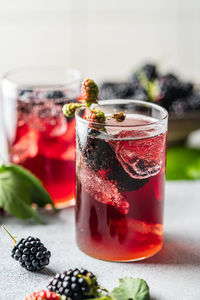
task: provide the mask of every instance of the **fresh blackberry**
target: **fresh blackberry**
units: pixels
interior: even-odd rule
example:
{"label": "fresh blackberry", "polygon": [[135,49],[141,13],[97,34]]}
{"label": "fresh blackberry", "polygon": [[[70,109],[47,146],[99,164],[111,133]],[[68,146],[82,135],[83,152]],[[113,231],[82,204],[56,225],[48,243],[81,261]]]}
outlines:
{"label": "fresh blackberry", "polygon": [[95,138],[95,134],[94,130],[92,136],[88,136],[86,140],[82,138],[84,137],[83,136],[81,132],[80,137],[78,134],[78,140],[79,146],[83,156],[83,160],[87,163],[87,165],[95,171],[103,170],[107,170],[109,167],[110,159],[113,155],[113,151],[107,142],[106,142],[101,138]]}
{"label": "fresh blackberry", "polygon": [[47,250],[47,249],[40,240],[40,239],[29,236],[29,237],[25,239],[23,238],[18,242],[16,242],[15,238],[8,232],[6,228],[2,226],[2,227],[9,235],[13,240],[15,244],[11,252],[11,257],[20,262],[18,263],[24,268],[29,271],[40,271],[44,269],[49,263],[49,259],[51,255],[50,251]]}
{"label": "fresh blackberry", "polygon": [[99,95],[99,99],[103,99],[101,100],[108,99],[112,99],[116,98],[115,85],[115,83],[111,82],[105,82],[100,85]]}
{"label": "fresh blackberry", "polygon": [[147,63],[148,64],[143,65],[139,71],[139,72],[142,71],[144,73],[148,80],[152,81],[153,80],[157,78],[158,76],[156,65]]}
{"label": "fresh blackberry", "polygon": [[178,81],[178,79],[176,75],[171,73],[167,73],[167,74],[161,77],[162,78],[166,79],[164,80],[173,81]]}
{"label": "fresh blackberry", "polygon": [[191,83],[187,82],[181,82],[177,77],[172,74],[168,74],[164,76],[163,75],[160,79],[159,77],[160,92],[161,106],[162,104],[165,108],[169,109],[171,103],[176,100],[179,99],[188,97],[191,94],[193,90],[193,86]]}
{"label": "fresh blackberry", "polygon": [[47,249],[40,240],[40,239],[29,236],[29,237],[25,239],[21,239],[14,247],[12,250],[12,257],[19,262],[21,266],[29,271],[40,271],[44,269],[49,263],[49,259],[51,255],[50,251],[47,250]]}
{"label": "fresh blackberry", "polygon": [[124,99],[128,99],[132,97],[134,93],[133,85],[129,82],[123,82],[119,83],[115,82],[104,82],[100,87],[100,93],[99,98],[102,99],[114,99],[112,98],[118,99],[122,98]]}
{"label": "fresh blackberry", "polygon": [[95,130],[93,130],[92,135],[88,136],[86,131],[85,136],[82,131],[80,137],[78,134],[77,138],[80,150],[81,150],[83,159],[87,166],[97,172],[104,169],[106,178],[116,185],[120,191],[126,190],[127,191],[137,190],[143,186],[148,182],[148,179],[139,180],[131,178],[129,175],[124,169],[118,161],[115,153],[108,143],[102,138],[98,138]]}
{"label": "fresh blackberry", "polygon": [[88,272],[88,270],[75,268],[77,269],[69,269],[69,270],[62,273],[56,275],[51,281],[47,287],[50,291],[64,295],[69,298],[73,300],[75,300],[93,298],[96,296],[98,285],[96,278],[92,272]]}
{"label": "fresh blackberry", "polygon": [[64,92],[60,90],[56,90],[54,91],[50,91],[46,94],[46,98],[49,99],[55,99],[64,98],[65,96]]}

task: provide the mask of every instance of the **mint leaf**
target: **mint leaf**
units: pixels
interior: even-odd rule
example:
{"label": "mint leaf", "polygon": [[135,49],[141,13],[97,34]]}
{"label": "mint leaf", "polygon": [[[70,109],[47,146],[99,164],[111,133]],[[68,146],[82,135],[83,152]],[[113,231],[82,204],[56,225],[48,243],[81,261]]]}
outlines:
{"label": "mint leaf", "polygon": [[39,207],[43,207],[47,204],[51,204],[53,207],[54,205],[48,192],[46,191],[41,182],[38,178],[29,171],[26,169],[18,165],[13,164],[6,168],[8,168],[21,177],[24,181],[24,185],[26,185],[30,193],[30,198],[31,196],[32,203],[36,203]]}
{"label": "mint leaf", "polygon": [[149,292],[149,288],[147,284],[143,279],[137,278],[126,277],[124,278],[119,279],[119,286],[113,289],[112,294],[117,300],[149,300],[150,298]]}
{"label": "mint leaf", "polygon": [[42,223],[37,213],[31,206],[32,201],[31,200],[30,193],[27,187],[24,183],[23,177],[21,177],[10,168],[3,165],[0,169],[0,205],[4,210],[13,215],[19,218],[23,219],[34,218],[37,222]]}
{"label": "mint leaf", "polygon": [[167,180],[191,180],[200,179],[200,149],[191,148],[183,147],[173,147],[168,149],[167,155],[167,159],[166,176]]}

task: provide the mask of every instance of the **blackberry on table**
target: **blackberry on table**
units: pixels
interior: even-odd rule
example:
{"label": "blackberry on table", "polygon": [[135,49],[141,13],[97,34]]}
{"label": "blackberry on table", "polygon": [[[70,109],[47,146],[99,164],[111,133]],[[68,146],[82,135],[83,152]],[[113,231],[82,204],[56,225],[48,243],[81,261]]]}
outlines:
{"label": "blackberry on table", "polygon": [[22,267],[29,271],[40,271],[44,269],[49,263],[49,259],[51,255],[50,251],[47,250],[47,249],[40,240],[40,239],[29,236],[28,238],[24,239],[23,238],[13,247],[12,252],[12,257],[19,262]]}
{"label": "blackberry on table", "polygon": [[97,289],[98,289],[98,284],[96,278],[93,273],[86,270],[82,268],[81,269],[75,268],[74,270],[70,269],[62,273],[56,275],[51,281],[47,287],[50,291],[64,295],[69,298],[73,300],[86,299],[95,297]]}
{"label": "blackberry on table", "polygon": [[15,238],[15,237],[12,236],[4,226],[1,226],[11,238],[14,242],[15,244],[11,252],[11,256],[17,261],[19,261],[20,265],[24,268],[29,271],[41,271],[45,266],[49,264],[49,259],[51,255],[50,251],[47,250],[47,249],[40,240],[40,239],[29,236],[29,237],[25,239],[23,237],[18,243]]}

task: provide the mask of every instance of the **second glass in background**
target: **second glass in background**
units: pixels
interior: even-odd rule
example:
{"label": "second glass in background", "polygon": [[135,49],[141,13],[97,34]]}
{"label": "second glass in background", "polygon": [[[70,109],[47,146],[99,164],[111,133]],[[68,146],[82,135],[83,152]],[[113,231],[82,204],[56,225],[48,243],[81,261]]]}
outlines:
{"label": "second glass in background", "polygon": [[3,97],[3,111],[5,130],[7,139],[8,149],[9,161],[23,166],[31,171],[42,180],[43,184],[51,195],[54,202],[58,207],[69,205],[74,200],[75,182],[75,118],[65,118],[62,112],[62,107],[64,103],[77,101],[80,92],[81,76],[80,72],[74,69],[69,69],[54,67],[42,67],[40,68],[27,68],[10,71],[4,76],[2,85]]}

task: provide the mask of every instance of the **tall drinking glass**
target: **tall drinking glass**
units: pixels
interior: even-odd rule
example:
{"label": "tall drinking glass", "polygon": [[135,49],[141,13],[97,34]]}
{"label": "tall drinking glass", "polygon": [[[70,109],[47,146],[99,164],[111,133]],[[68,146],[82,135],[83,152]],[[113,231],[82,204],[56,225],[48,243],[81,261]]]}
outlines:
{"label": "tall drinking glass", "polygon": [[75,118],[66,118],[62,113],[62,107],[64,103],[77,100],[80,90],[81,76],[80,72],[74,69],[67,69],[55,67],[41,67],[39,68],[25,68],[11,71],[4,75],[2,85],[4,126],[6,134],[8,147],[9,161],[23,166],[31,171],[42,180],[43,184],[51,195],[54,202],[58,207],[69,205],[74,197],[75,185]]}
{"label": "tall drinking glass", "polygon": [[86,108],[81,108],[76,112],[76,147],[77,151],[76,164],[76,235],[78,247],[87,254],[99,259],[115,261],[130,261],[143,259],[153,255],[161,249],[163,242],[163,209],[165,174],[167,127],[168,114],[165,109],[157,105],[140,101],[128,100],[104,100],[97,108],[102,110],[107,115],[123,111],[126,115],[126,119],[122,123],[118,123],[112,118],[106,120],[106,124],[102,129],[102,124],[94,123],[85,120]]}

